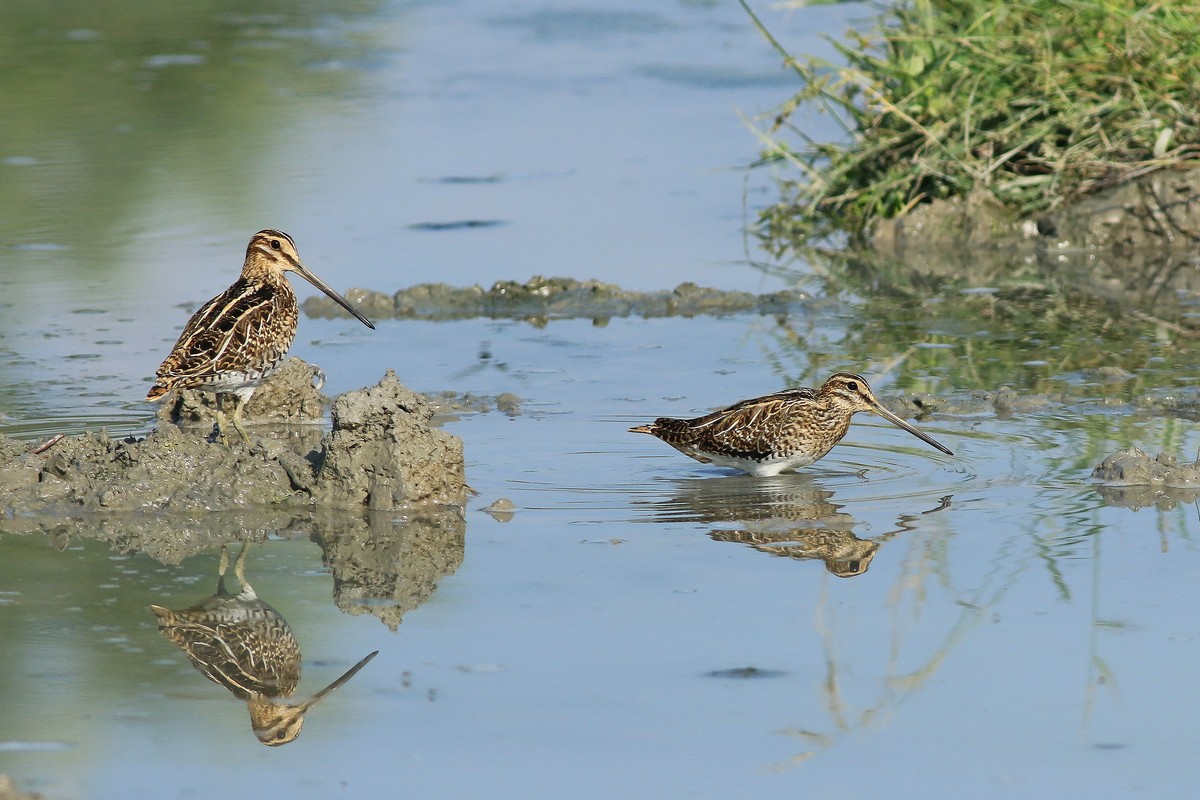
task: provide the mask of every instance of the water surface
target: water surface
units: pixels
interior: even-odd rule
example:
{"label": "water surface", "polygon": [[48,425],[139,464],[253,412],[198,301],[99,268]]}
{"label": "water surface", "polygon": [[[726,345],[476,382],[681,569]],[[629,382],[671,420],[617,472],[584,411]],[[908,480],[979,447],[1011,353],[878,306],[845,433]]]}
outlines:
{"label": "water surface", "polygon": [[[1136,405],[1141,395],[1185,392],[1191,345],[1165,332],[1116,337],[1074,322],[1011,325],[945,304],[874,298],[862,285],[785,316],[586,320],[383,321],[373,333],[349,319],[303,319],[293,352],[324,367],[333,393],[376,382],[388,365],[414,390],[519,394],[520,414],[467,414],[446,424],[466,441],[468,481],[479,493],[442,549],[401,518],[230,516],[178,523],[195,548],[176,558],[139,551],[121,519],[33,534],[8,532],[29,520],[0,519],[0,772],[49,797],[324,796],[541,797],[1191,797],[1196,783],[1190,670],[1200,653],[1190,601],[1199,565],[1197,508],[1170,500],[1138,510],[1108,504],[1088,480],[1099,458],[1130,443],[1187,454],[1198,446],[1188,421]],[[176,21],[130,3],[129,16],[47,16],[33,3],[21,13],[20,49],[4,48],[26,123],[1,133],[0,431],[30,439],[106,426],[113,435],[141,435],[153,424],[144,389],[191,309],[234,279],[248,235],[266,225],[290,231],[309,265],[334,285],[393,290],[422,280],[467,285],[556,273],[657,290],[684,281],[752,291],[826,286],[811,275],[755,268],[765,257],[742,234],[754,207],[772,201],[768,179],[741,172],[758,147],[738,115],[765,112],[792,90],[775,57],[734,4],[561,5],[500,2],[252,5],[236,16],[202,3]],[[687,460],[664,444],[624,430],[659,415],[687,416],[789,384],[818,382],[839,367],[866,373],[879,393],[963,397],[1009,385],[1056,399],[1016,413],[936,413],[917,423],[956,452],[949,458],[878,419],[859,417],[842,446],[805,473],[756,482]],[[254,739],[243,703],[199,674],[156,630],[149,604],[179,608],[215,592],[219,540],[253,535],[246,576],[291,625],[304,653],[303,697],[376,648],[381,654],[312,713],[295,743],[269,750]],[[330,541],[351,529],[395,546],[394,595],[354,598],[329,559]],[[790,45],[817,48],[865,10],[847,5],[765,13]],[[1107,361],[1138,372],[1132,381],[1101,381],[1086,370]],[[501,497],[517,506],[508,522],[480,510]],[[441,566],[418,581],[423,557]]]}

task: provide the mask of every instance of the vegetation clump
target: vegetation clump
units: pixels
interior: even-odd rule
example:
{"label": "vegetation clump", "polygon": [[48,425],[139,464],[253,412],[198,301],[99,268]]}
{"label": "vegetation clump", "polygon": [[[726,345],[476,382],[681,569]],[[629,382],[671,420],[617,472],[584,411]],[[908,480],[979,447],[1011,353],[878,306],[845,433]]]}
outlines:
{"label": "vegetation clump", "polygon": [[[817,57],[795,58],[784,49],[743,1],[746,11],[803,82],[803,88],[782,106],[764,135],[765,161],[789,164],[799,175],[784,178],[784,199],[762,213],[763,235],[777,246],[822,242],[840,233],[861,244],[876,221],[901,216],[920,204],[984,191],[1024,219],[1070,202],[1082,196],[1156,171],[1200,160],[1200,3],[1123,0],[1028,0],[1003,4],[974,0],[902,0],[882,13],[868,31],[848,33],[848,42],[832,42],[847,64],[838,68]],[[845,136],[834,142],[814,141],[791,119],[798,108],[815,102],[839,121]]]}

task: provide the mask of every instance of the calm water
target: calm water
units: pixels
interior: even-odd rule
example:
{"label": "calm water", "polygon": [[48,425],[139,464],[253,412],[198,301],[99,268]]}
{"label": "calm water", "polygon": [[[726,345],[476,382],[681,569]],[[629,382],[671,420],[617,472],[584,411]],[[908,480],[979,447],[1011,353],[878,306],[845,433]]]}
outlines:
{"label": "calm water", "polygon": [[[520,394],[522,414],[478,413],[448,423],[466,442],[471,500],[462,546],[427,583],[409,583],[420,547],[396,557],[397,586],[417,599],[394,630],[379,620],[380,603],[351,600],[319,544],[339,521],[212,518],[211,536],[263,529],[270,539],[249,552],[246,577],[289,622],[305,655],[299,698],[315,692],[373,649],[381,654],[314,711],[297,742],[272,750],[255,741],[243,703],[205,679],[156,631],[150,603],[179,609],[216,591],[217,548],[168,564],[122,544],[122,520],[95,520],[96,532],[0,536],[0,773],[51,798],[288,796],[563,797],[1193,797],[1196,782],[1192,672],[1200,647],[1191,601],[1200,567],[1198,509],[1109,507],[1087,480],[1100,458],[1131,443],[1189,454],[1199,443],[1188,422],[1134,409],[1129,386],[1087,379],[1077,356],[1056,358],[1074,332],[1001,337],[995,321],[880,322],[856,303],[825,301],[785,320],[754,316],[642,320],[382,322],[374,333],[348,319],[303,319],[294,352],[325,367],[332,393],[375,382],[389,365],[414,389]],[[390,290],[424,280],[466,284],[557,273],[655,290],[685,281],[760,292],[786,285],[741,234],[746,219],[773,197],[767,175],[743,175],[758,145],[739,117],[766,112],[792,88],[735,4],[353,3],[336,8],[310,1],[285,10],[265,2],[234,15],[204,2],[168,19],[152,3],[101,16],[87,5],[53,16],[28,3],[2,56],[21,122],[0,133],[0,431],[30,438],[105,426],[115,433],[144,434],[153,410],[139,398],[190,309],[232,281],[250,233],[268,224],[292,232],[308,265],[334,285]],[[661,415],[688,415],[794,382],[810,384],[845,366],[872,376],[880,394],[920,391],[959,396],[1001,384],[1068,396],[1029,413],[939,415],[918,424],[957,453],[946,457],[878,419],[860,418],[840,448],[807,473],[755,482],[695,463],[625,427]],[[792,47],[820,50],[819,32],[840,33],[863,7],[762,11]],[[1186,345],[1154,338],[1119,351],[1151,373],[1186,370]],[[858,577],[839,577],[814,553],[829,540],[856,551]],[[518,507],[507,523],[480,510],[502,496]]]}

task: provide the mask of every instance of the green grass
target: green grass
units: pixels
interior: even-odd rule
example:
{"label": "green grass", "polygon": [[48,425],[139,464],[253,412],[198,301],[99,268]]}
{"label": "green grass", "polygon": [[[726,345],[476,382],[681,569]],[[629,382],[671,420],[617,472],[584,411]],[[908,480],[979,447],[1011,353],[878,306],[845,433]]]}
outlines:
{"label": "green grass", "polygon": [[[883,12],[871,28],[834,43],[846,64],[836,67],[820,59],[789,55],[744,1],[746,11],[801,81],[802,88],[780,107],[772,123],[761,133],[766,149],[763,161],[786,165],[782,200],[762,213],[762,233],[776,249],[848,235],[851,243],[862,243],[873,222],[898,216],[920,204],[984,189],[1015,213],[1026,217],[1141,175],[1200,159],[1200,3],[1109,0],[998,3],[975,0],[909,0]],[[845,135],[837,141],[815,141],[791,121],[798,107],[814,103],[838,120]]]}

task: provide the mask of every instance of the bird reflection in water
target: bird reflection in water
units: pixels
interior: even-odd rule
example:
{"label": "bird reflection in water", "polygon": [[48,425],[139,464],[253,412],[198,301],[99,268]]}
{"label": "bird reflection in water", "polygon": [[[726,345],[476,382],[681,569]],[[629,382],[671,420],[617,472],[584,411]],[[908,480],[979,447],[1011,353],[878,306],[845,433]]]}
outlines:
{"label": "bird reflection in water", "polygon": [[882,543],[896,534],[886,534],[876,539],[860,539],[849,531],[834,530],[821,528],[794,528],[784,531],[714,530],[708,534],[715,541],[744,543],[762,552],[799,560],[818,559],[824,562],[828,572],[837,577],[854,577],[865,573]]}
{"label": "bird reflection in water", "polygon": [[255,736],[265,745],[278,746],[293,741],[300,733],[306,713],[329,694],[347,682],[379,652],[370,653],[339,678],[304,702],[294,705],[283,700],[294,693],[300,680],[301,656],[298,644],[288,624],[276,610],[258,597],[243,573],[248,544],[244,542],[235,564],[235,574],[242,589],[237,595],[230,594],[225,587],[225,574],[228,564],[228,548],[222,545],[217,593],[185,609],[172,610],[156,605],[149,606],[157,618],[160,634],[182,649],[196,669],[246,702]]}
{"label": "bird reflection in water", "polygon": [[708,534],[714,541],[733,542],[746,544],[761,552],[801,560],[822,560],[829,573],[837,577],[848,578],[865,574],[881,545],[902,533],[915,530],[917,517],[942,511],[950,507],[951,497],[940,498],[937,507],[915,514],[901,514],[897,520],[897,528],[874,538],[860,539],[850,531],[819,527],[792,527],[785,530],[713,530]]}

